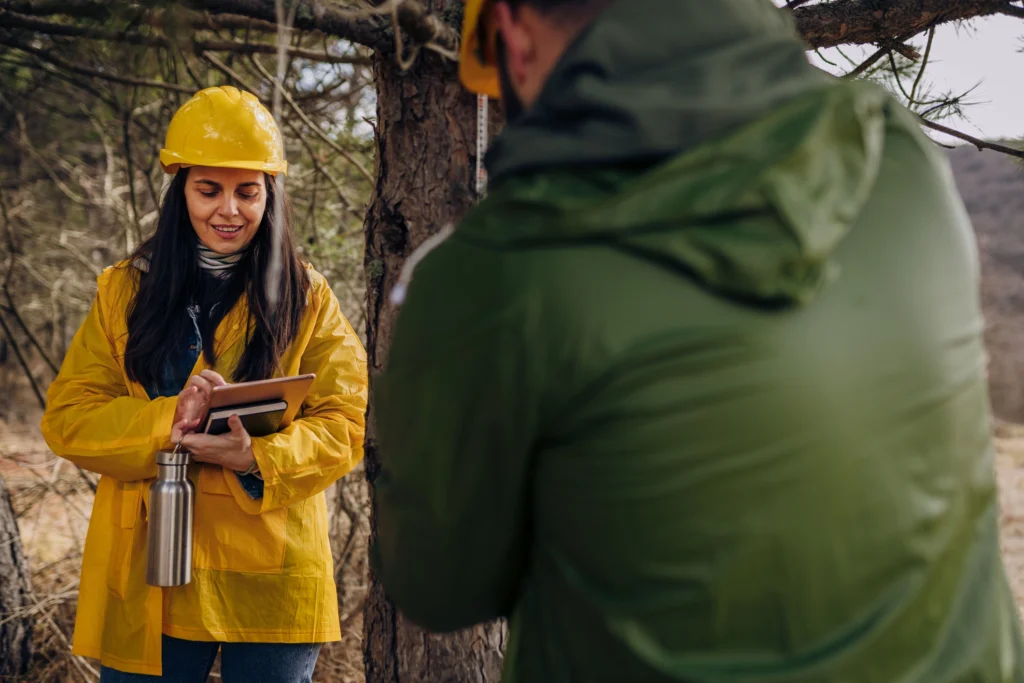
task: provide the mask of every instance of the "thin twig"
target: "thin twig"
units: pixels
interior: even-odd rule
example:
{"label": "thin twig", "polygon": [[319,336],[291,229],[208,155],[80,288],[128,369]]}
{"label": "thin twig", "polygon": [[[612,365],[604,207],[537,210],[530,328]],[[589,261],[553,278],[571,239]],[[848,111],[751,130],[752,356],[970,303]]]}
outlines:
{"label": "thin twig", "polygon": [[17,359],[24,372],[39,403],[40,407],[44,410],[46,409],[46,402],[45,397],[32,373],[29,365],[12,331],[8,325],[3,315],[0,315],[0,323],[13,349]]}
{"label": "thin twig", "polygon": [[[375,181],[367,169],[346,150],[325,134],[317,125],[312,122],[286,90],[282,88],[280,93],[290,107],[303,121],[310,129],[354,166],[367,180],[372,185]],[[201,55],[210,63],[251,92],[256,93],[255,88],[242,76],[210,52],[206,52]],[[259,62],[255,56],[250,56],[250,60],[260,72],[261,76],[272,82],[276,82],[274,78]],[[294,124],[289,121],[288,126],[301,138],[299,133]],[[338,188],[340,194],[340,187],[328,176],[326,177]]]}
{"label": "thin twig", "polygon": [[[3,288],[8,304],[6,311],[12,315],[19,326],[27,336],[31,344],[37,351],[44,361],[55,375],[60,371],[58,367],[43,348],[34,333],[28,328],[16,306],[9,289],[8,283],[5,283]],[[11,270],[13,271],[14,258],[12,262]]]}
{"label": "thin twig", "polygon": [[844,75],[845,78],[857,78],[868,70],[889,53],[888,48],[881,48],[871,55],[850,72]]}
{"label": "thin twig", "polygon": [[[71,502],[66,495],[57,489],[55,485],[47,480],[34,468],[28,467],[22,463],[17,463],[23,468],[27,470],[37,477],[42,485],[52,493],[60,497],[67,508],[74,511],[82,520],[87,522],[90,517]],[[58,457],[55,459],[58,465],[63,460]],[[75,538],[76,543],[81,539]],[[77,548],[81,553],[81,547]]]}
{"label": "thin twig", "polygon": [[[76,204],[87,205],[91,202],[76,193],[61,180],[53,168],[36,148],[28,137],[24,117],[21,112],[17,110],[8,101],[8,106],[14,110],[20,134],[16,142],[36,160],[61,192]],[[13,138],[13,130],[7,136]],[[0,93],[0,99],[7,101]]]}
{"label": "thin twig", "polygon": [[1011,156],[1024,159],[1024,151],[1010,147],[997,143],[989,142],[966,134],[938,123],[920,117],[920,121],[924,126],[970,143],[979,150],[987,149],[1005,154]]}
{"label": "thin twig", "polygon": [[323,175],[334,188],[346,210],[352,211],[352,205],[349,199],[345,195],[339,183],[320,162],[314,150],[310,144],[301,133],[293,122],[290,120],[286,122],[289,128],[305,148],[310,156],[314,168]]}
{"label": "thin twig", "polygon": [[134,111],[138,92],[138,88],[133,88],[129,106],[125,108],[122,119],[122,138],[125,155],[126,173],[126,178],[129,190],[130,198],[131,215],[130,219],[135,235],[135,243],[139,244],[144,240],[139,220],[139,214],[135,186],[134,170],[131,145],[131,124],[132,112]]}
{"label": "thin twig", "polygon": [[896,83],[899,90],[907,100],[909,107],[913,108],[916,104],[911,96],[904,87],[903,84],[899,68],[891,51],[887,55],[889,60],[891,69]]}
{"label": "thin twig", "polygon": [[936,31],[935,26],[928,31],[928,38],[926,47],[919,70],[911,89],[910,96],[910,101],[912,105],[916,100],[916,95],[926,69],[928,65]]}
{"label": "thin twig", "polygon": [[80,263],[88,269],[93,275],[97,277],[102,273],[102,269],[86,257],[71,246],[66,239],[67,236],[65,232],[61,232],[60,236],[56,241],[56,245],[70,254]]}
{"label": "thin twig", "polygon": [[[362,174],[371,185],[376,181],[366,168],[346,150],[328,136],[315,124],[306,115],[286,90],[282,88],[281,94],[291,108],[313,132],[347,160]],[[254,54],[249,58],[265,77],[273,82],[273,78],[259,62]]]}

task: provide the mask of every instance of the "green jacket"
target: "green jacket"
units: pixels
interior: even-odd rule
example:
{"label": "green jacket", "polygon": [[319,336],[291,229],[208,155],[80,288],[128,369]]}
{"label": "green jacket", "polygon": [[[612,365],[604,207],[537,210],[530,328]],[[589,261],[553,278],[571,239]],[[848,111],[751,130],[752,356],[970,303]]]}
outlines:
{"label": "green jacket", "polygon": [[386,371],[376,382],[375,410],[382,469],[374,482],[379,536],[372,565],[398,609],[427,628],[447,631],[505,615],[510,619],[506,682],[870,683],[999,683],[1024,681],[1021,629],[1001,561],[975,244],[943,156],[906,111],[875,85],[832,79],[810,66],[788,20],[763,0],[632,0],[615,4],[569,48],[533,109],[495,141],[488,159],[491,193],[416,269],[398,320]]}

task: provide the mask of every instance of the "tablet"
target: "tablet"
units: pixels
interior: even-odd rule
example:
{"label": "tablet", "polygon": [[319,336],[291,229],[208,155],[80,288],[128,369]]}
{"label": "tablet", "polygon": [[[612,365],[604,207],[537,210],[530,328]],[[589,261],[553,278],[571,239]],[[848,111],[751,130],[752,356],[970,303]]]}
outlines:
{"label": "tablet", "polygon": [[213,388],[206,415],[200,422],[204,429],[207,425],[209,416],[217,409],[242,407],[272,401],[284,401],[287,405],[283,412],[280,422],[280,426],[287,426],[296,416],[316,375],[310,372],[309,374],[230,384]]}

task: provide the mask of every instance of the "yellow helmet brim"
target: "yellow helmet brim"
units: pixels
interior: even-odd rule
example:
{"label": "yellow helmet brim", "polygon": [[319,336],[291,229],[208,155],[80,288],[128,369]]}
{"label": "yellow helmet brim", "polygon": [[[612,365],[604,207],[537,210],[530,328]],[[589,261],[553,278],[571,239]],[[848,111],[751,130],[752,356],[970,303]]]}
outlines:
{"label": "yellow helmet brim", "polygon": [[216,168],[232,168],[261,171],[275,176],[279,173],[287,175],[287,161],[282,161],[270,163],[248,160],[222,160],[218,161],[187,159],[166,149],[162,149],[159,154],[161,167],[166,174],[175,174],[181,168],[200,166]]}
{"label": "yellow helmet brim", "polygon": [[500,84],[497,66],[494,63],[494,35],[483,27],[488,0],[466,0],[462,27],[459,64],[459,78],[464,87],[473,93],[485,95],[493,99],[500,99]]}

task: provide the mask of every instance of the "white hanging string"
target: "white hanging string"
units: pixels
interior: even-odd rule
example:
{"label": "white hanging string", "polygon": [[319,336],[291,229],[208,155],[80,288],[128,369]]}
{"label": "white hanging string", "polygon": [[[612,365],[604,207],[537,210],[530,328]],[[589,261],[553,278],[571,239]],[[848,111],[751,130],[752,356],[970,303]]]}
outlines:
{"label": "white hanging string", "polygon": [[482,198],[486,191],[487,179],[487,173],[483,162],[488,142],[488,99],[486,95],[481,94],[477,96],[476,165],[476,190],[478,198]]}

